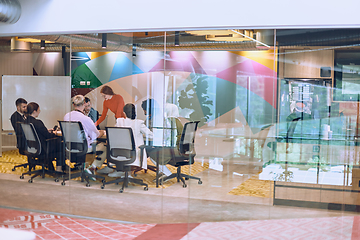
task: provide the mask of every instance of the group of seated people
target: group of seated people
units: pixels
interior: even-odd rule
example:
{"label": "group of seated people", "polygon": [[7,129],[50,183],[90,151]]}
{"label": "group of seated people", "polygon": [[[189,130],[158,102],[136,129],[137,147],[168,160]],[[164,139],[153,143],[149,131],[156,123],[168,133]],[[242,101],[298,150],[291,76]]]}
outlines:
{"label": "group of seated people", "polygon": [[[123,177],[125,174],[121,171],[115,171],[113,168],[106,166],[102,168],[106,159],[106,144],[102,141],[97,141],[97,139],[105,135],[105,130],[99,130],[99,124],[105,119],[108,109],[115,113],[116,121],[116,127],[130,127],[132,129],[137,150],[136,159],[131,165],[147,169],[147,156],[145,150],[142,154],[143,158],[140,162],[140,150],[139,146],[144,145],[144,135],[148,138],[152,139],[154,133],[145,125],[144,120],[136,119],[136,112],[134,104],[130,103],[125,105],[121,95],[114,94],[110,87],[104,86],[101,90],[101,94],[105,100],[103,106],[103,114],[99,118],[99,113],[91,107],[90,99],[81,95],[77,95],[72,98],[73,110],[64,116],[64,121],[79,121],[82,125],[87,138],[88,148],[88,152],[96,152],[100,153],[85,171],[92,173],[108,174],[109,177]],[[37,133],[43,148],[47,139],[56,137],[56,129],[47,129],[43,122],[38,118],[40,111],[40,106],[34,102],[27,103],[26,99],[20,98],[15,102],[17,110],[11,115],[11,121],[17,137],[17,143],[19,150],[24,148],[24,143],[20,123],[32,123]],[[57,137],[57,143],[51,144],[49,153],[56,158],[56,171],[65,171],[68,167],[65,163],[61,142],[61,138]],[[148,99],[142,103],[142,107],[147,118],[147,122],[151,121],[151,112],[148,107],[152,99]],[[171,171],[164,165],[160,165],[159,170],[159,180],[167,176],[171,175]],[[153,163],[156,164],[154,160],[150,158]],[[96,149],[92,148],[96,145]],[[142,161],[142,166],[139,165]]]}

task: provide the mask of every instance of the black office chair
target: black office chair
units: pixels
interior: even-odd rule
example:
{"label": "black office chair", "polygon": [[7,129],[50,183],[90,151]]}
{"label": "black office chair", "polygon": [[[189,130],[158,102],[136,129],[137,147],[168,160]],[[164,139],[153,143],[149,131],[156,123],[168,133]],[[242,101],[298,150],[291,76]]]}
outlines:
{"label": "black office chair", "polygon": [[[16,135],[17,145],[16,145],[18,149],[20,154],[22,155],[26,155],[25,152],[25,140],[21,131],[21,125],[19,131],[18,128],[14,127],[13,126]],[[29,167],[29,171],[30,170],[36,166],[30,166],[30,160],[27,156],[27,163],[16,165],[12,168],[12,171],[15,171],[17,167],[18,168],[22,167],[25,168]],[[17,122],[16,124],[21,124],[21,122]]]}
{"label": "black office chair", "polygon": [[169,164],[177,168],[177,172],[170,175],[162,179],[163,182],[169,179],[177,178],[178,183],[180,180],[183,184],[183,187],[187,187],[185,180],[192,179],[197,179],[199,184],[203,184],[200,178],[181,173],[181,167],[186,165],[190,165],[194,163],[194,158],[196,154],[194,147],[194,143],[195,135],[199,121],[189,122],[184,125],[179,144],[179,146],[172,147],[150,146],[145,147],[147,154],[158,163],[161,165]]}
{"label": "black office chair", "polygon": [[[34,178],[40,175],[44,178],[46,174],[53,176],[57,176],[63,174],[55,171],[52,161],[54,158],[54,156],[51,156],[49,152],[50,146],[52,143],[53,145],[55,140],[56,142],[56,138],[48,139],[47,138],[46,143],[45,152],[42,147],[40,140],[36,131],[32,123],[28,124],[24,123],[21,123],[21,128],[23,132],[23,136],[25,140],[25,144],[24,153],[28,158],[30,166],[34,166],[38,165],[42,166],[40,170],[33,170],[29,169],[29,171],[24,173],[20,176],[20,179],[24,179],[24,175],[31,175],[31,179],[27,182],[32,183]],[[58,178],[56,178],[55,181],[58,182]]]}
{"label": "black office chair", "polygon": [[68,159],[72,162],[75,163],[75,167],[69,170],[76,172],[70,174],[70,176],[63,178],[63,182],[60,184],[65,185],[65,181],[76,178],[81,177],[81,182],[87,181],[86,187],[90,186],[89,178],[98,178],[104,181],[104,177],[93,174],[87,173],[85,170],[86,155],[88,152],[88,145],[85,133],[81,122],[77,121],[59,121],[60,127],[62,133],[64,146],[66,155],[66,159]]}
{"label": "black office chair", "polygon": [[125,187],[128,187],[128,183],[133,183],[145,186],[143,190],[147,191],[149,186],[140,179],[129,178],[129,172],[131,172],[131,165],[128,165],[135,161],[136,157],[136,149],[132,129],[123,127],[106,127],[106,132],[108,141],[107,144],[107,150],[108,155],[107,162],[108,166],[111,167],[109,164],[111,163],[115,164],[116,171],[121,171],[125,172],[125,176],[122,178],[118,178],[114,180],[108,182],[104,182],[101,188],[104,189],[105,185],[114,183],[119,184],[117,183],[123,182],[122,187],[119,192],[122,193]]}

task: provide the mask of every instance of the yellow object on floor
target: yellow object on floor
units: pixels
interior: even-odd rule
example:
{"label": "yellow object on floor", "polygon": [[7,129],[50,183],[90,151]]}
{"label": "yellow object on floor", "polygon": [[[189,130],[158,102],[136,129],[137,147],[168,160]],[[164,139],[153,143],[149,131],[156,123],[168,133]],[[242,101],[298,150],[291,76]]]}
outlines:
{"label": "yellow object on floor", "polygon": [[27,163],[27,157],[23,155],[20,155],[18,150],[16,149],[17,150],[13,150],[2,152],[2,157],[0,157],[0,173],[5,173],[21,175],[23,173],[28,171],[28,168],[19,167],[14,171],[12,171],[13,167],[16,165],[24,164]]}
{"label": "yellow object on floor", "polygon": [[[12,150],[10,151],[6,151],[2,153],[2,157],[0,157],[0,173],[4,173],[21,175],[23,173],[28,171],[28,168],[24,168],[22,167],[18,168],[14,171],[11,169],[16,165],[27,163],[27,157],[23,155],[19,154],[19,150]],[[208,169],[209,165],[208,163],[200,163],[196,162],[189,166],[184,166],[180,169],[182,169],[182,173],[190,175],[194,175],[207,169]],[[144,171],[137,172],[136,178],[141,179],[146,183],[147,183],[149,187],[155,188],[157,184],[152,181],[155,179],[156,173],[148,170],[146,174]],[[162,184],[163,188],[170,186],[177,182],[176,178],[174,178]],[[176,168],[170,165],[167,165],[170,171],[174,173],[176,172]],[[89,157],[86,161],[90,164],[93,160],[93,157]],[[72,167],[75,165],[68,160],[65,162]],[[153,163],[148,159],[148,165],[153,165]],[[106,176],[106,180],[112,180],[112,178]],[[40,169],[40,166],[37,166],[36,169]],[[81,180],[78,178],[74,180]]]}
{"label": "yellow object on floor", "polygon": [[[192,176],[197,174],[209,168],[209,163],[205,163],[201,164],[200,162],[195,162],[194,164],[186,166],[182,166],[180,171],[184,174],[190,175]],[[157,184],[152,181],[156,178],[156,173],[152,171],[148,170],[146,174],[142,169],[142,171],[135,173],[138,175],[134,178],[142,179],[144,183],[148,184],[148,187],[152,187],[155,188]],[[162,184],[162,187],[165,188],[172,185],[177,182],[177,181],[176,177]],[[166,165],[172,173],[176,173],[177,169],[174,167],[170,165]],[[153,164],[149,159],[147,165],[153,165]],[[195,180],[187,180],[190,181],[195,181],[196,184],[198,182]]]}
{"label": "yellow object on floor", "polygon": [[259,175],[255,175],[250,178],[237,187],[231,190],[228,194],[234,195],[251,196],[268,198],[272,198],[273,194],[274,182],[269,180],[259,180]]}

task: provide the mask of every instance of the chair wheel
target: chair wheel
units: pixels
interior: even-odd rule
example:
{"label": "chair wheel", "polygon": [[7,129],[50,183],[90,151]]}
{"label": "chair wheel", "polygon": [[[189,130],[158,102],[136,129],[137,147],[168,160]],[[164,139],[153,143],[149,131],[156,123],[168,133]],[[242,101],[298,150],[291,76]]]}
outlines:
{"label": "chair wheel", "polygon": [[90,187],[90,184],[88,183],[87,182],[86,187]]}
{"label": "chair wheel", "polygon": [[202,184],[202,181],[200,180],[199,179],[198,184]]}
{"label": "chair wheel", "polygon": [[24,176],[22,175],[21,174],[20,179],[24,179]]}
{"label": "chair wheel", "polygon": [[57,178],[53,181],[58,182],[59,182],[59,179]]}
{"label": "chair wheel", "polygon": [[148,187],[144,187],[144,191],[148,191]]}
{"label": "chair wheel", "polygon": [[120,188],[119,193],[123,193],[123,189],[121,189]]}
{"label": "chair wheel", "polygon": [[63,182],[60,184],[64,186],[65,184],[65,182]]}
{"label": "chair wheel", "polygon": [[106,187],[103,185],[102,184],[101,189],[104,189]]}
{"label": "chair wheel", "polygon": [[104,179],[100,182],[105,183],[107,181]]}
{"label": "chair wheel", "polygon": [[31,179],[27,181],[30,183],[32,183],[34,181]]}
{"label": "chair wheel", "polygon": [[119,183],[117,182],[114,184],[119,185]]}
{"label": "chair wheel", "polygon": [[183,188],[186,188],[188,186],[185,184],[183,184]]}
{"label": "chair wheel", "polygon": [[15,171],[15,168],[13,168],[12,171]]}
{"label": "chair wheel", "polygon": [[185,180],[189,180],[189,178],[187,177],[185,177]]}

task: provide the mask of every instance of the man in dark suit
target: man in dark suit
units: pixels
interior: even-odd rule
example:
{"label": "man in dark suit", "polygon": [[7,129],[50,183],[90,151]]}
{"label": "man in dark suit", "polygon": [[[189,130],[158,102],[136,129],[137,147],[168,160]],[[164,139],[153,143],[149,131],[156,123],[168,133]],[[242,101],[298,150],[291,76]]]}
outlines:
{"label": "man in dark suit", "polygon": [[25,114],[27,107],[27,102],[26,100],[22,98],[18,98],[15,103],[17,109],[11,116],[10,120],[16,135],[17,141],[17,147],[19,150],[21,154],[25,144],[22,137],[22,132],[21,128],[20,123],[25,121],[26,117],[25,118]]}

